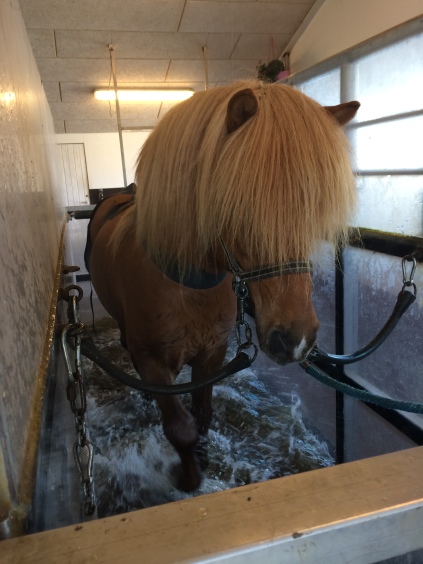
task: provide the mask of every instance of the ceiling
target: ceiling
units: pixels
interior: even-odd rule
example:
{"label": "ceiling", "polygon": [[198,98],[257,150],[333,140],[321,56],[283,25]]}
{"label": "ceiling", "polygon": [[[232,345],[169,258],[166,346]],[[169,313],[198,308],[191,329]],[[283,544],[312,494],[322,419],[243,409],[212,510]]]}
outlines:
{"label": "ceiling", "polygon": [[[51,109],[57,133],[117,132],[117,124],[114,103],[95,101],[93,94],[95,87],[114,85],[111,80],[109,44],[114,46],[118,86],[165,87],[189,87],[196,91],[204,89],[206,72],[208,76],[208,86],[228,83],[238,79],[255,77],[257,65],[280,56],[316,0],[36,0],[19,0],[30,40]],[[135,104],[121,104],[122,127],[152,128],[170,107],[169,103]]]}

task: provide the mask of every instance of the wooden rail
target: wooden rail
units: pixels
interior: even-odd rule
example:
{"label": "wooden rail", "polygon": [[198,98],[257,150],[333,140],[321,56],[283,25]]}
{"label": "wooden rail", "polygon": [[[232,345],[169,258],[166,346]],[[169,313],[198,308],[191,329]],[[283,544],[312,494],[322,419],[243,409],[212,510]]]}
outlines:
{"label": "wooden rail", "polygon": [[374,562],[423,548],[423,446],[412,449],[233,489],[78,525],[4,541],[0,545],[0,560],[2,564],[29,563],[129,563],[162,564],[180,562],[223,562],[228,560],[236,564],[257,562],[342,564],[348,562]]}

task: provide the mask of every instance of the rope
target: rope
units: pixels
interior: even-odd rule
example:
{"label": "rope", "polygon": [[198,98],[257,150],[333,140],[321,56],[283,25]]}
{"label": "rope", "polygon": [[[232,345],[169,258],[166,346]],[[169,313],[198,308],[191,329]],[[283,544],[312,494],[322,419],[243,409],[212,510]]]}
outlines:
{"label": "rope", "polygon": [[405,289],[405,286],[398,295],[397,300],[392,313],[388,320],[380,331],[370,343],[361,349],[352,354],[346,355],[337,355],[329,354],[319,349],[315,346],[307,358],[312,362],[319,361],[338,365],[341,364],[348,364],[356,362],[365,358],[375,351],[386,339],[392,332],[403,315],[409,307],[416,299],[416,295]]}
{"label": "rope", "polygon": [[419,403],[415,403],[396,400],[373,394],[367,391],[358,389],[354,387],[334,379],[313,365],[305,361],[299,364],[306,372],[308,374],[324,384],[336,390],[361,401],[374,404],[387,409],[392,409],[414,413],[423,414],[423,404]]}
{"label": "rope", "polygon": [[140,391],[165,395],[176,395],[195,392],[208,386],[213,385],[231,375],[251,366],[253,360],[245,352],[240,352],[217,372],[201,382],[193,383],[193,382],[181,384],[161,385],[150,384],[128,374],[106,359],[102,357],[95,345],[88,339],[81,340],[81,353],[95,363],[101,368],[110,376],[118,380],[124,384]]}

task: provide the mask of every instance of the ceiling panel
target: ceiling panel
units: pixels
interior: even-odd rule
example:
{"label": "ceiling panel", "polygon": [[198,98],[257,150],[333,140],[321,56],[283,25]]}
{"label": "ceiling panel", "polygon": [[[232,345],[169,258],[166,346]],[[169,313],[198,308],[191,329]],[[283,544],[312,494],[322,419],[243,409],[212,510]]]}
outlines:
{"label": "ceiling panel", "polygon": [[[80,132],[116,131],[116,116],[102,103],[94,100],[93,93],[97,87],[112,87],[109,44],[113,44],[118,84],[122,87],[138,86],[142,87],[165,86],[188,87],[196,91],[204,89],[206,72],[208,73],[208,86],[221,85],[243,78],[254,78],[257,74],[257,64],[279,58],[313,4],[314,0],[118,0],[20,0],[21,8],[47,97],[51,105],[57,131]],[[122,123],[129,127],[154,126],[171,105],[165,105],[152,107],[140,105],[129,107],[122,106]]]}
{"label": "ceiling panel", "polygon": [[116,119],[115,118],[111,118],[107,120],[72,120],[70,119],[63,122],[63,132],[70,133],[110,133],[118,131]]}
{"label": "ceiling panel", "polygon": [[49,100],[50,105],[52,102],[61,102],[62,98],[61,96],[61,92],[59,82],[55,81],[51,82],[43,82],[44,89],[48,100]]}
{"label": "ceiling panel", "polygon": [[[38,60],[38,66],[42,80],[49,82],[56,80],[58,81],[77,82],[100,82],[103,84],[108,82],[110,75],[110,64],[108,59],[72,59],[46,58]],[[161,82],[165,80],[169,62],[164,60],[156,60],[122,59],[117,62],[117,75],[119,81],[134,82]]]}
{"label": "ceiling panel", "polygon": [[[69,119],[72,120],[80,119],[87,120],[107,119],[111,117],[116,121],[115,107],[114,103],[109,104],[107,101],[98,102],[93,98],[92,102],[85,103],[82,107],[77,103],[52,103],[51,106],[54,121]],[[141,116],[148,116],[149,121],[156,120],[160,110],[160,102],[149,104],[134,104],[128,103],[120,105],[122,120],[136,120]]]}
{"label": "ceiling panel", "polygon": [[[112,118],[100,120],[66,120],[63,125],[64,132],[69,133],[102,133],[117,132],[117,125],[116,118],[112,116]],[[126,119],[122,121],[122,127],[143,128],[150,129],[154,128],[158,120],[156,116],[151,116],[150,112],[143,110],[136,120],[130,120]]]}
{"label": "ceiling panel", "polygon": [[120,58],[153,59],[203,59],[202,47],[207,46],[209,59],[226,59],[230,57],[239,34],[180,33],[154,33],[150,32],[144,33],[112,31],[62,30],[57,30],[55,34],[57,49],[57,56],[67,58],[73,57],[96,58],[109,58],[108,44],[113,44],[116,56]]}
{"label": "ceiling panel", "polygon": [[[208,66],[208,77],[210,82],[232,82],[244,78],[249,79],[254,78],[256,74],[255,61],[228,60],[230,61],[209,61]],[[203,61],[186,61],[172,60],[167,77],[167,82],[180,81],[184,77],[194,81],[201,81],[205,77]]]}
{"label": "ceiling panel", "polygon": [[[103,104],[96,103],[94,97],[93,100],[82,105],[75,103],[65,103],[61,102],[55,103],[50,103],[50,109],[51,109],[54,121],[69,119],[106,119],[110,116],[109,105],[107,102]],[[112,113],[115,120],[114,109],[114,105],[112,108]]]}
{"label": "ceiling panel", "polygon": [[258,34],[242,33],[239,39],[232,54],[232,59],[254,59],[258,64],[258,60],[268,61],[279,57],[290,38],[290,34],[273,34],[270,38],[264,34]]}
{"label": "ceiling panel", "polygon": [[62,0],[19,0],[28,27],[40,29],[75,29],[98,30],[116,30],[146,32],[151,31],[177,31],[185,0],[74,0],[70,1]]}
{"label": "ceiling panel", "polygon": [[[66,133],[65,124],[64,120],[59,120],[61,121],[54,121],[54,128],[56,133]],[[75,134],[75,131],[74,132]]]}
{"label": "ceiling panel", "polygon": [[35,57],[56,57],[55,38],[53,29],[29,29],[28,33],[30,41]]}
{"label": "ceiling panel", "polygon": [[264,3],[256,2],[226,2],[222,1],[210,2],[203,0],[188,0],[184,11],[179,29],[180,31],[211,32],[230,32],[271,33],[294,33],[309,10],[313,2],[301,3],[268,2]]}

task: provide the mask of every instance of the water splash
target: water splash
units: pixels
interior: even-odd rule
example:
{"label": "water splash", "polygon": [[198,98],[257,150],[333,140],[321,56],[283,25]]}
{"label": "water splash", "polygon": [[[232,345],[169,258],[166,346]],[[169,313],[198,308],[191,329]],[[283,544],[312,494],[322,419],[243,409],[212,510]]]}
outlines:
{"label": "water splash", "polygon": [[[310,470],[333,464],[328,445],[307,428],[302,419],[300,398],[294,394],[271,394],[260,380],[260,374],[249,368],[214,387],[213,398],[214,415],[209,435],[209,467],[204,471],[202,485],[193,493],[187,494],[178,490],[173,482],[173,468],[178,462],[178,456],[163,434],[159,409],[154,401],[148,399],[140,392],[132,390],[114,381],[89,360],[84,358],[84,372],[88,385],[88,407],[90,434],[97,450],[94,466],[94,476],[100,517],[102,517],[218,491]],[[119,344],[119,333],[114,327],[100,328],[96,341],[103,354],[126,371],[135,373],[129,357]],[[189,380],[189,370],[184,370],[177,381]],[[235,346],[232,342],[228,352],[228,358],[233,358]],[[183,403],[189,405],[189,397],[183,396]]]}

